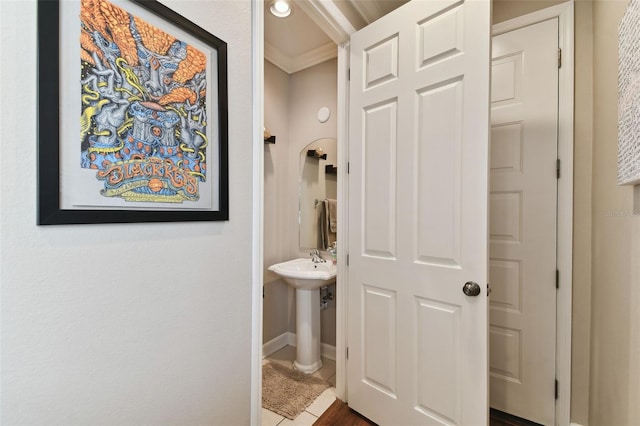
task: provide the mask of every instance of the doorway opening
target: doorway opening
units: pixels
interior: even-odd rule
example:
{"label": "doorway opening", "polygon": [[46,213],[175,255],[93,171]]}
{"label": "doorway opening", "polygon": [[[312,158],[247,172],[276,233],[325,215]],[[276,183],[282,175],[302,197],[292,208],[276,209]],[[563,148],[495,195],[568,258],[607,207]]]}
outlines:
{"label": "doorway opening", "polygon": [[[559,75],[559,96],[558,157],[561,161],[561,178],[558,182],[558,210],[557,217],[558,231],[557,262],[559,271],[560,283],[557,294],[556,367],[558,398],[555,402],[555,412],[556,424],[569,423],[570,391],[571,382],[570,367],[571,345],[571,244],[572,202],[573,114],[573,4],[566,3],[505,23],[494,25],[494,36],[502,33],[555,17],[559,18],[559,43],[563,51],[564,62]],[[337,368],[336,381],[338,396],[343,399],[346,395],[345,369],[346,363],[346,339],[344,330],[346,326],[346,306],[340,298],[340,289],[337,289],[337,313],[336,348]],[[340,47],[338,55],[338,110],[345,110],[344,105],[348,103],[346,96],[348,61],[348,45],[344,44]],[[346,141],[345,122],[338,124],[337,140]],[[338,142],[338,156],[342,155],[342,160],[346,169],[345,145]],[[339,253],[339,263],[342,256],[343,264],[346,264],[346,253]],[[338,188],[338,200],[342,199]],[[343,211],[342,216],[346,216],[349,212]],[[339,113],[339,120],[343,120],[342,114]]]}
{"label": "doorway opening", "polygon": [[[303,423],[315,419],[335,400],[336,304],[336,287],[334,282],[318,289],[298,290],[267,268],[272,265],[298,258],[310,259],[313,251],[318,250],[326,264],[332,263],[329,250],[336,237],[334,216],[325,222],[319,222],[329,210],[329,202],[337,200],[337,46],[307,14],[298,2],[292,2],[290,15],[284,17],[272,16],[267,3],[264,9],[264,67],[264,146],[263,168],[264,202],[263,257],[262,340],[263,373],[269,378],[261,383],[267,393],[269,386],[282,386],[282,382],[273,380],[276,374],[288,377],[295,372],[303,371],[312,377],[324,381],[328,387],[318,394],[311,391],[306,401],[311,405],[294,410],[266,401],[261,411],[266,424],[277,424],[287,418]],[[302,304],[299,291],[320,293],[320,307],[311,296]],[[318,384],[310,380],[304,392],[296,392],[296,398]],[[307,319],[313,324],[299,323],[302,317]],[[318,345],[320,350],[311,349],[308,344]],[[289,398],[284,404],[293,403],[295,398]]]}

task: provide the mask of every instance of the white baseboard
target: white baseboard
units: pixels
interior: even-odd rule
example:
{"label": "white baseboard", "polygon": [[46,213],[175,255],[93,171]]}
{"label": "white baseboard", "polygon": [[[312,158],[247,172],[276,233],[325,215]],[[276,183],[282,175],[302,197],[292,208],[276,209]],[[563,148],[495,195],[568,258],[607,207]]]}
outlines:
{"label": "white baseboard", "polygon": [[263,344],[262,353],[263,358],[267,357],[288,345],[296,347],[296,337],[295,333],[286,332]]}
{"label": "white baseboard", "polygon": [[[286,332],[263,344],[262,351],[262,358],[267,357],[288,345],[296,348],[296,334],[291,332]],[[335,346],[324,343],[321,343],[321,356],[335,361],[336,357],[336,350]]]}
{"label": "white baseboard", "polygon": [[325,343],[321,343],[321,356],[334,361],[336,360],[336,347]]}
{"label": "white baseboard", "polygon": [[570,423],[570,426],[582,426],[580,424],[574,423]]}

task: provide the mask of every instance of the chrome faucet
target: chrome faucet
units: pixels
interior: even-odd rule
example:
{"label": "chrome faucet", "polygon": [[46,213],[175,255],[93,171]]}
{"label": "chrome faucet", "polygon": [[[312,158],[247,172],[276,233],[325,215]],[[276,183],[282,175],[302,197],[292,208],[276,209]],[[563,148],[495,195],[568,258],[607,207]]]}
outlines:
{"label": "chrome faucet", "polygon": [[310,256],[312,257],[312,262],[315,263],[324,263],[327,261],[321,257],[318,249],[314,249],[310,252]]}

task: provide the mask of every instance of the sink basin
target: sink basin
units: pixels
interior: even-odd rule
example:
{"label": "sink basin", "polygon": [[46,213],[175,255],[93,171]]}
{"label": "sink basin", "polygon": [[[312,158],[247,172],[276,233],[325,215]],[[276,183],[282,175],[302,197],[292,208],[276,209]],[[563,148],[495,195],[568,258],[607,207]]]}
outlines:
{"label": "sink basin", "polygon": [[274,272],[283,278],[288,284],[297,289],[303,289],[310,290],[315,289],[332,284],[336,281],[337,267],[330,262],[320,263],[313,263],[310,258],[299,258],[288,261],[272,265],[267,269]]}

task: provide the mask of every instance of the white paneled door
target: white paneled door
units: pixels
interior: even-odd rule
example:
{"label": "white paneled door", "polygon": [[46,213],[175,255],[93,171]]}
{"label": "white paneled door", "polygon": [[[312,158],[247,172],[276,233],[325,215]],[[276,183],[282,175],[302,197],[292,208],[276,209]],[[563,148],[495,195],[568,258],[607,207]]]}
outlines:
{"label": "white paneled door", "polygon": [[555,18],[493,37],[493,41],[490,185],[490,281],[493,289],[490,306],[490,402],[493,407],[541,424],[554,424],[555,414],[556,270],[556,250],[558,111],[558,19]]}
{"label": "white paneled door", "polygon": [[490,3],[486,1],[419,1],[412,1],[352,35],[350,59],[349,217],[348,362],[347,385],[349,406],[380,425],[485,425],[488,417],[488,277],[488,190],[490,47]]}

